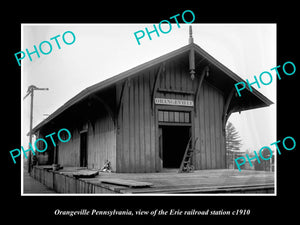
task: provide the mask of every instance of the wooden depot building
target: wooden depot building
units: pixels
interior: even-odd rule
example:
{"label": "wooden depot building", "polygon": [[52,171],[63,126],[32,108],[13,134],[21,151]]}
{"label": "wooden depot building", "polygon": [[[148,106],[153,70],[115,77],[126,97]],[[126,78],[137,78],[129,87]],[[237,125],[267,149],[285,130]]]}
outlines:
{"label": "wooden depot building", "polygon": [[210,169],[226,169],[225,134],[225,128],[226,122],[231,113],[268,106],[273,102],[257,91],[244,91],[241,97],[237,96],[234,84],[243,80],[193,42],[190,28],[189,44],[176,50],[145,63],[87,88],[68,101],[47,118],[37,125],[33,130],[38,138],[45,138],[45,136],[66,127],[72,134],[71,140],[65,143],[58,141],[56,147],[49,145],[47,151],[38,154],[38,165],[44,165],[59,164],[64,167],[85,167],[98,170],[104,166],[105,162],[109,161],[114,172],[121,173],[145,173],[160,172],[167,168],[179,168],[181,164],[189,140],[195,150],[190,161],[195,170]]}

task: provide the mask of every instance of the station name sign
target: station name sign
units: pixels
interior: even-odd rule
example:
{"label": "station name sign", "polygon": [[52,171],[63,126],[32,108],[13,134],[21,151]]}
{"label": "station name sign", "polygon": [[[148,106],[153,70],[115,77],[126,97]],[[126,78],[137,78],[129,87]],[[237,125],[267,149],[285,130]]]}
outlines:
{"label": "station name sign", "polygon": [[194,102],[190,100],[186,100],[172,99],[159,98],[155,98],[155,104],[166,105],[171,105],[182,106],[186,106],[193,107],[194,106]]}

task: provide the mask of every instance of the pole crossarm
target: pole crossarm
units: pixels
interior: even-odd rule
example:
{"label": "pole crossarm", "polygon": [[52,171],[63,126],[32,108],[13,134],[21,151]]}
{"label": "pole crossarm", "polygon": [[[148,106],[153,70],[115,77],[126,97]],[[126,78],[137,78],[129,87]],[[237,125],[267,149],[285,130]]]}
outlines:
{"label": "pole crossarm", "polygon": [[39,88],[34,85],[30,85],[28,88],[27,93],[25,96],[24,98],[23,96],[23,101],[30,93],[31,95],[31,91],[32,92],[35,90],[49,90],[49,88]]}

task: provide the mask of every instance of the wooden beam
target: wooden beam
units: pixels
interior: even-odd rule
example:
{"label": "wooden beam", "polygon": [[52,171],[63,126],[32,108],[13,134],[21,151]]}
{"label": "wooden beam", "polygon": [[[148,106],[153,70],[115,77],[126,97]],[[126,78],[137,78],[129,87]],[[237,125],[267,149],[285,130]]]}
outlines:
{"label": "wooden beam", "polygon": [[196,109],[197,107],[196,108],[197,104],[197,101],[200,91],[203,81],[206,75],[207,77],[208,75],[209,67],[207,66],[205,66],[202,71],[199,80],[196,91],[195,90],[194,103],[194,107],[195,115],[197,111]]}
{"label": "wooden beam", "polygon": [[127,87],[129,87],[129,81],[127,78],[123,83],[120,96],[118,103],[116,117],[119,115],[120,109],[123,103],[124,89]]}
{"label": "wooden beam", "polygon": [[202,58],[201,60],[196,63],[195,68],[197,68],[203,63],[207,62],[206,58]]}
{"label": "wooden beam", "polygon": [[225,127],[227,121],[231,114],[232,114],[233,110],[234,109],[232,109],[228,111],[225,117],[224,126]]}
{"label": "wooden beam", "polygon": [[231,109],[228,113],[228,109],[231,101],[233,97],[235,92],[235,88],[232,88],[229,94],[228,95],[224,106],[222,115],[223,129],[225,129],[225,126],[228,119],[232,112],[232,111]]}
{"label": "wooden beam", "polygon": [[193,91],[183,90],[167,89],[163,88],[159,88],[158,87],[157,92],[168,93],[175,93],[187,95],[194,95],[195,93]]}
{"label": "wooden beam", "polygon": [[158,81],[162,72],[165,72],[165,62],[163,62],[160,66],[160,67],[155,77],[155,79],[151,93],[151,100],[152,114],[153,116],[154,106],[154,102],[155,94],[157,91],[159,82]]}
{"label": "wooden beam", "polygon": [[149,187],[153,186],[153,184],[148,182],[144,182],[133,180],[125,179],[115,178],[112,178],[108,179],[101,179],[101,183],[106,183],[115,185],[126,186],[132,188],[138,188]]}
{"label": "wooden beam", "polygon": [[114,113],[110,106],[100,97],[94,94],[92,94],[91,97],[101,103],[104,107],[108,113],[111,117],[114,123],[115,126],[116,124],[116,118]]}

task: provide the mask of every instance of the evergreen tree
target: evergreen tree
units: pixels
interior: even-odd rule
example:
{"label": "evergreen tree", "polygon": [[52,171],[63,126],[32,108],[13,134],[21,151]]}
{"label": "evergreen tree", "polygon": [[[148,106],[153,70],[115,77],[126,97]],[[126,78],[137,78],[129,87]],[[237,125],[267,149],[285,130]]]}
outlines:
{"label": "evergreen tree", "polygon": [[236,167],[233,157],[233,155],[237,155],[236,151],[240,151],[240,149],[242,145],[242,141],[237,131],[231,122],[228,122],[226,126],[226,140],[227,164],[228,164],[227,167],[230,167],[230,163],[231,164]]}
{"label": "evergreen tree", "polygon": [[241,146],[242,146],[242,141],[238,133],[235,128],[231,122],[228,122],[226,126],[226,150],[229,151],[239,151]]}

